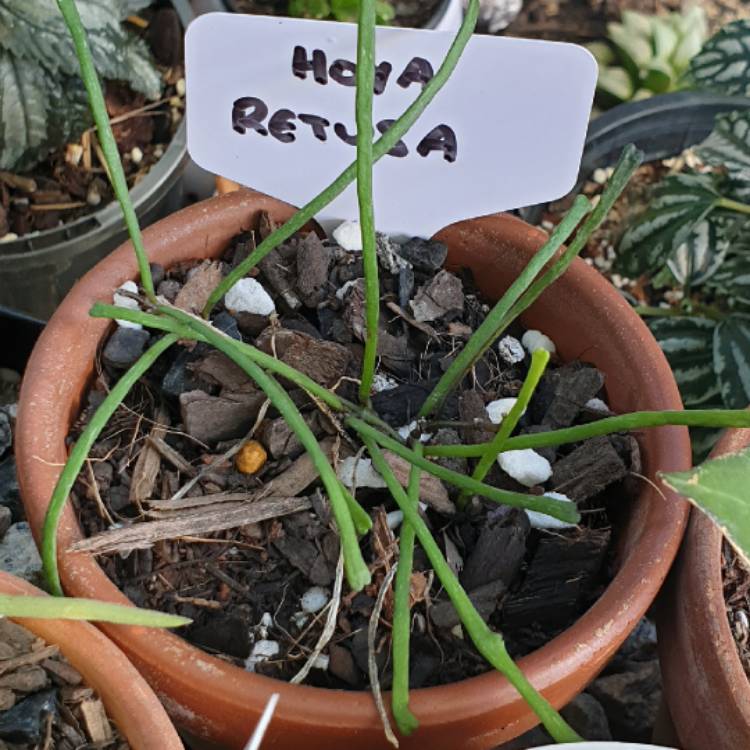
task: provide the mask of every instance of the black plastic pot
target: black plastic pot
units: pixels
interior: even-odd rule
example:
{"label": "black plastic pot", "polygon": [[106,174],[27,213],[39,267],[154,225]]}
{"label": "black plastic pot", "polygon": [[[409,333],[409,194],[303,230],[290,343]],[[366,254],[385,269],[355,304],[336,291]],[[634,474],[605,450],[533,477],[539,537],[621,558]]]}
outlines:
{"label": "black plastic pot", "polygon": [[[77,280],[106,255],[128,238],[118,203],[113,201],[99,211],[53,229],[26,235],[14,241],[0,244],[0,305],[37,318],[47,319]],[[146,226],[183,207],[181,176],[188,160],[184,119],[162,157],[149,172],[130,192],[141,225]],[[185,28],[194,17],[188,0],[170,0]]]}
{"label": "black plastic pot", "polygon": [[0,341],[2,345],[0,349],[0,367],[14,370],[22,373],[36,341],[44,326],[44,322],[13,310],[0,306]]}
{"label": "black plastic pot", "polygon": [[[584,149],[576,192],[597,168],[604,168],[614,165],[625,146],[632,143],[645,152],[645,162],[655,161],[678,155],[686,149],[703,141],[713,129],[716,115],[726,112],[750,108],[750,98],[730,97],[700,92],[687,91],[653,97],[645,100],[618,105],[591,122]],[[522,217],[531,223],[537,223],[541,216],[544,206],[532,206],[520,210]]]}

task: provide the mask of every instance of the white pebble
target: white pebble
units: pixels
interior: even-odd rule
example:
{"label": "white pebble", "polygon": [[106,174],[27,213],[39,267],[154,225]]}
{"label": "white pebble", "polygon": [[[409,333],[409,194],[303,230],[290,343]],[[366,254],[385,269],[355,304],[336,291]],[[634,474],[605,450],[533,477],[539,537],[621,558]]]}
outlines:
{"label": "white pebble", "polygon": [[554,342],[544,334],[537,330],[528,330],[522,337],[522,343],[529,353],[532,353],[538,349],[544,349],[553,354],[557,351]]}
{"label": "white pebble", "polygon": [[494,424],[498,425],[502,423],[503,419],[509,414],[511,410],[517,402],[517,398],[503,398],[491,402],[486,405],[486,411],[490,421]]}
{"label": "white pebble", "polygon": [[500,357],[508,364],[516,364],[522,362],[525,358],[526,354],[524,350],[523,346],[519,340],[512,336],[505,336],[498,342],[498,349]]}
{"label": "white pebble", "polygon": [[15,241],[18,239],[18,235],[12,232],[8,232],[0,238],[0,243],[7,243]]}
{"label": "white pebble", "polygon": [[245,312],[263,316],[269,316],[275,312],[275,305],[273,300],[260,283],[251,278],[243,278],[234,284],[227,293],[224,300],[226,308],[233,313]]}
{"label": "white pebble", "polygon": [[585,408],[594,411],[609,414],[611,413],[611,411],[606,403],[601,399],[597,398],[593,398],[585,403]]}
{"label": "white pebble", "polygon": [[603,185],[607,182],[608,178],[608,174],[606,168],[598,168],[594,170],[592,177],[593,181],[599,185]]}
{"label": "white pebble", "polygon": [[186,82],[184,78],[179,78],[175,86],[177,95],[184,98],[186,91]]}
{"label": "white pebble", "polygon": [[245,661],[245,669],[250,672],[255,672],[256,665],[276,656],[280,653],[280,647],[279,642],[267,640],[259,640],[254,645],[251,654]]}
{"label": "white pebble", "polygon": [[332,233],[333,238],[340,247],[346,251],[355,252],[362,251],[362,237],[360,224],[355,221],[346,221],[339,225]]}
{"label": "white pebble", "polygon": [[329,600],[329,595],[326,590],[319,586],[314,586],[306,591],[301,598],[301,606],[303,611],[307,613],[316,613],[325,607]]}
{"label": "white pebble", "polygon": [[386,514],[386,519],[388,527],[392,530],[396,530],[403,522],[403,512],[399,510],[395,510],[390,512]]}
{"label": "white pebble", "polygon": [[[403,440],[407,440],[418,425],[416,419],[407,425],[400,427],[397,431],[399,435]],[[419,438],[420,442],[425,443],[431,439],[433,435],[430,433],[421,433]]]}
{"label": "white pebble", "polygon": [[354,287],[357,283],[357,279],[353,280],[349,280],[336,291],[336,296],[338,300],[343,301],[350,289]]}
{"label": "white pebble", "polygon": [[[574,524],[556,519],[541,512],[526,510],[526,513],[529,519],[532,528],[540,529],[555,530],[570,528],[576,526]],[[543,496],[563,502],[572,503],[573,501],[565,495],[557,492],[552,491],[543,494]]]}
{"label": "white pebble", "polygon": [[500,467],[514,479],[525,486],[530,487],[543,483],[549,479],[552,474],[552,468],[550,462],[532,449],[523,449],[503,452],[498,455],[497,460]]}
{"label": "white pebble", "polygon": [[312,665],[313,668],[322,670],[327,671],[329,667],[330,658],[327,654],[321,654],[317,656]]}
{"label": "white pebble", "polygon": [[387,486],[384,480],[373,468],[371,459],[353,457],[349,457],[340,462],[337,473],[340,480],[350,489],[356,485],[357,488],[368,488],[381,489]]}
{"label": "white pebble", "polygon": [[[127,309],[140,310],[138,301],[130,297],[122,295],[115,292],[113,296],[113,302],[115,306],[121,307]],[[126,281],[117,289],[133,293],[138,293],[138,288],[136,283],[132,281]],[[141,324],[123,320],[115,320],[120,327],[126,328],[143,329]]]}
{"label": "white pebble", "polygon": [[393,389],[398,386],[398,382],[389,376],[377,372],[374,377],[372,387],[372,392],[377,393]]}
{"label": "white pebble", "polygon": [[141,149],[136,146],[131,150],[130,155],[132,162],[137,165],[141,163],[143,159],[143,153]]}

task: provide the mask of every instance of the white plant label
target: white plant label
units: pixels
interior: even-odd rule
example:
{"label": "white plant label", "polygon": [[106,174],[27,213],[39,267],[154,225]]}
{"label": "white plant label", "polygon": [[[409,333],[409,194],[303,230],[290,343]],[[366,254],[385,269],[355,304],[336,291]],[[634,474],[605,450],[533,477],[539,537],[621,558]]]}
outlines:
{"label": "white plant label", "polygon": [[[426,236],[454,221],[557,199],[567,193],[576,183],[597,77],[597,66],[589,52],[577,45],[474,35],[454,73],[406,136],[374,166],[374,199],[378,230]],[[188,148],[193,159],[203,168],[299,206],[309,201],[355,160],[355,95],[356,25],[211,12],[191,23],[186,38]],[[454,33],[384,27],[377,29],[374,125],[378,136],[405,111],[439,67],[453,39]],[[319,216],[323,221],[353,219],[358,215],[354,183]]]}

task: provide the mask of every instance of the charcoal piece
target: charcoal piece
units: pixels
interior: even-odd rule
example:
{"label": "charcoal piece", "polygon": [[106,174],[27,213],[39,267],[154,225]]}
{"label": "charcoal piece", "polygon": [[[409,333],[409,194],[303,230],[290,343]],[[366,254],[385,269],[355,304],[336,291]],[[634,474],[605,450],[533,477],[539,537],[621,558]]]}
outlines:
{"label": "charcoal piece", "polygon": [[362,687],[362,674],[355,664],[351,651],[346,647],[333,644],[328,646],[329,662],[329,670],[334,676],[353,687]]}
{"label": "charcoal piece", "polygon": [[[468,592],[469,597],[482,618],[486,621],[490,618],[497,608],[500,600],[507,590],[505,584],[498,579]],[[460,618],[452,602],[448,600],[434,605],[429,610],[432,621],[438,628],[451,629],[460,623]]]}
{"label": "charcoal piece", "polygon": [[180,405],[184,427],[188,434],[206,444],[243,437],[253,424],[265,399],[265,395],[260,390],[251,393],[229,394],[219,397],[210,396],[202,391],[190,391],[180,395]]}
{"label": "charcoal piece", "polygon": [[109,367],[116,369],[124,369],[130,367],[142,354],[150,336],[148,330],[118,326],[108,340],[102,352],[102,360]]}
{"label": "charcoal piece", "polygon": [[188,370],[196,374],[202,382],[218,386],[231,392],[255,391],[256,387],[247,374],[236,364],[221,352],[215,350],[209,352],[206,356],[188,364]]}
{"label": "charcoal piece", "polygon": [[212,320],[212,325],[220,331],[226,334],[237,341],[242,339],[239,329],[237,319],[232,315],[226,311],[222,311],[215,316]]}
{"label": "charcoal piece", "polygon": [[537,623],[547,631],[565,626],[579,614],[579,609],[594,593],[611,537],[611,530],[580,529],[569,535],[544,535],[540,540],[521,586],[505,600],[502,609],[503,627],[507,629],[525,628]]}
{"label": "charcoal piece", "polygon": [[397,428],[408,424],[414,419],[421,408],[430,392],[429,388],[419,384],[401,384],[396,387],[375,394],[372,398],[372,406],[377,414],[390,425]]}
{"label": "charcoal piece", "polygon": [[319,553],[314,543],[308,540],[296,536],[286,535],[273,540],[273,544],[277,551],[294,567],[302,573],[315,585],[328,586],[333,582],[335,574],[335,566],[330,565],[323,554]]}
{"label": "charcoal piece", "polygon": [[399,305],[404,309],[407,305],[413,292],[415,284],[415,277],[413,268],[411,266],[400,269],[398,280],[398,291]]}
{"label": "charcoal piece", "polygon": [[571,453],[554,464],[552,477],[550,482],[553,489],[578,502],[584,501],[595,496],[608,486],[626,477],[628,473],[628,468],[607,436],[602,436],[585,442]]}
{"label": "charcoal piece", "polygon": [[461,582],[465,589],[471,590],[495,580],[501,580],[507,588],[513,583],[523,562],[526,551],[526,539],[530,530],[529,519],[523,510],[515,508],[499,508],[489,512],[481,529],[474,548],[466,558],[464,568],[461,574]]}
{"label": "charcoal piece", "polygon": [[572,425],[587,402],[596,396],[601,390],[604,384],[604,374],[595,368],[575,362],[550,372],[550,382],[553,389],[553,396],[541,421],[552,429],[559,429]]}
{"label": "charcoal piece", "polygon": [[447,255],[448,249],[446,245],[439,241],[414,237],[396,248],[399,255],[413,265],[416,270],[425,273],[433,273],[438,270],[444,265]]}
{"label": "charcoal piece", "polygon": [[47,690],[33,695],[18,703],[12,708],[0,714],[0,738],[9,742],[37,744],[41,739],[41,733],[45,725],[45,716],[57,714],[56,690]]}
{"label": "charcoal piece", "polygon": [[158,287],[165,278],[166,274],[164,267],[162,265],[154,263],[150,263],[149,267],[154,287]]}
{"label": "charcoal piece", "polygon": [[307,335],[315,339],[321,340],[326,338],[308,319],[300,315],[295,315],[283,316],[280,320],[282,328],[293,331],[298,331]]}
{"label": "charcoal piece", "polygon": [[399,377],[408,378],[416,358],[415,352],[410,349],[408,343],[408,339],[406,335],[396,336],[392,335],[381,328],[379,335],[378,346],[377,351],[382,360],[383,366]]}
{"label": "charcoal piece", "polygon": [[237,320],[238,327],[241,333],[248,338],[252,339],[260,335],[267,327],[270,319],[266,316],[243,311],[235,313],[233,317]]}
{"label": "charcoal piece", "polygon": [[333,252],[331,248],[325,246],[317,235],[311,231],[303,240],[299,242],[296,261],[297,275],[296,288],[300,298],[305,306],[312,308],[323,302],[327,295],[329,269],[333,259]]}
{"label": "charcoal piece", "polygon": [[212,615],[211,620],[204,625],[194,625],[190,627],[189,633],[190,641],[203,648],[243,659],[249,655],[252,645],[250,639],[250,624],[240,617],[219,612]]}
{"label": "charcoal piece", "polygon": [[158,296],[163,297],[172,304],[179,293],[182,286],[176,279],[166,279],[158,284],[156,291]]}
{"label": "charcoal piece", "polygon": [[189,391],[200,390],[203,384],[199,377],[192,373],[188,367],[189,364],[198,360],[198,355],[192,351],[184,349],[177,356],[162,380],[161,386],[162,392],[177,399],[182,394]]}

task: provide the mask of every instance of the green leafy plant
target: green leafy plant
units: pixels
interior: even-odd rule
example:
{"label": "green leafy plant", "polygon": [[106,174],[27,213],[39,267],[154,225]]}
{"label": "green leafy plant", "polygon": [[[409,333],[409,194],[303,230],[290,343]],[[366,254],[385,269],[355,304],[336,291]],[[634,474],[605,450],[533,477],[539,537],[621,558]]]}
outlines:
{"label": "green leafy plant", "polygon": [[[322,20],[329,19],[346,22],[356,22],[358,18],[360,0],[289,0],[289,15],[296,17]],[[395,18],[395,12],[390,0],[377,0],[374,4],[376,16],[376,23],[383,25],[388,24]]]}
{"label": "green leafy plant", "polygon": [[[116,384],[83,431],[61,473],[48,508],[42,547],[43,566],[53,591],[61,595],[56,537],[61,512],[89,451],[111,415],[137,381],[166,349],[179,340],[203,341],[225,354],[257,384],[295,433],[315,464],[330,500],[340,538],[347,581],[353,590],[360,590],[371,581],[357,538],[369,532],[371,519],[340,482],[295,405],[276,377],[292,383],[334,413],[353,439],[359,438],[404,516],[399,567],[394,596],[396,610],[393,635],[393,713],[401,733],[410,734],[419,724],[409,708],[408,675],[410,559],[418,541],[457,611],[466,633],[489,664],[508,678],[557,741],[570,743],[580,738],[533,687],[508,655],[502,636],[486,624],[471,602],[417,508],[420,472],[427,472],[467,493],[502,504],[533,510],[575,524],[581,516],[573,503],[498,489],[483,482],[487,457],[528,444],[556,444],[600,434],[665,424],[716,425],[750,425],[750,413],[743,411],[650,412],[625,415],[565,430],[512,437],[512,427],[500,427],[497,438],[478,446],[422,446],[418,440],[403,440],[370,407],[370,388],[376,363],[372,354],[377,342],[378,293],[374,208],[371,189],[373,165],[399,141],[448,80],[476,24],[479,2],[470,0],[464,20],[439,70],[400,118],[374,144],[371,120],[375,49],[375,3],[371,0],[360,0],[358,22],[356,119],[358,124],[357,159],[317,196],[265,239],[216,286],[200,318],[156,299],[147,259],[137,226],[129,225],[141,275],[146,311],[97,304],[90,313],[96,317],[133,321],[164,334]],[[357,178],[365,278],[367,337],[358,404],[348,401],[281,361],[214,328],[208,318],[215,304],[267,254],[293,234]],[[565,219],[489,313],[440,380],[418,415],[424,427],[437,418],[442,404],[488,348],[567,268],[605,217],[643,157],[632,147],[626,149],[596,208],[579,196]],[[74,40],[101,141],[107,142],[108,121],[99,83],[74,0],[57,0]],[[473,477],[457,473],[431,459],[438,455],[469,455],[481,459]],[[386,448],[412,464],[408,490],[403,490],[382,453]],[[538,355],[522,389],[524,400],[530,397],[546,364],[545,355]],[[116,151],[105,152],[116,185],[120,172]],[[126,212],[130,211],[127,191],[117,193]]]}
{"label": "green leafy plant", "polygon": [[[85,92],[80,81],[76,53],[64,21],[50,0],[0,0],[0,169],[15,171],[31,169],[52,150],[60,147],[91,124]],[[150,0],[82,0],[79,4],[81,16],[89,38],[95,68],[107,80],[126,82],[135,90],[152,99],[158,98],[161,91],[161,80],[145,43],[120,25],[123,19],[150,4]]]}
{"label": "green leafy plant", "polygon": [[607,25],[608,42],[593,42],[587,46],[599,63],[598,92],[607,104],[641,99],[675,90],[685,85],[685,76],[692,60],[699,52],[708,35],[708,28],[705,12],[698,3],[682,13],[675,12],[662,16],[648,16],[635,11],[623,10],[621,23],[613,22]]}

